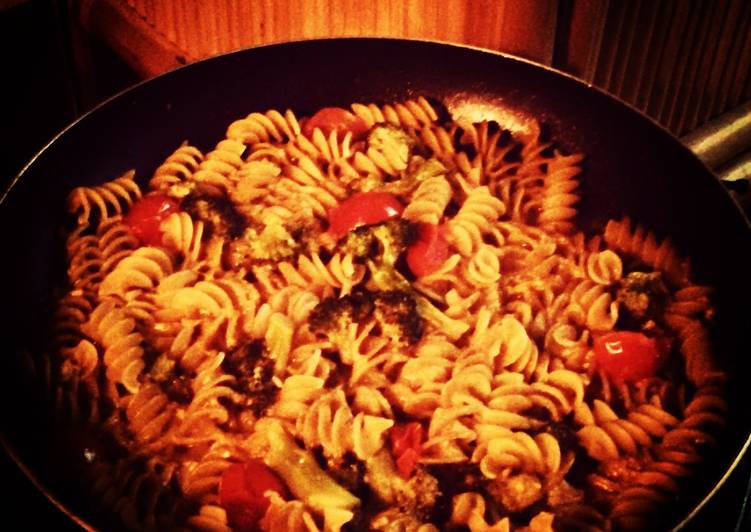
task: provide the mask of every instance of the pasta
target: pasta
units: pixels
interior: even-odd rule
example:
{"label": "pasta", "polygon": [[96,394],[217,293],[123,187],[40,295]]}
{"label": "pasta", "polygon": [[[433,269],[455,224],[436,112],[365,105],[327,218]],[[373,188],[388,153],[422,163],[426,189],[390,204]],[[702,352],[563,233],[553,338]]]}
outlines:
{"label": "pasta", "polygon": [[[672,244],[629,219],[609,220],[599,235],[576,228],[581,154],[567,154],[541,138],[537,125],[527,135],[513,134],[495,122],[455,120],[437,103],[420,96],[409,101],[325,109],[308,118],[274,110],[254,112],[231,123],[212,151],[204,152],[184,142],[166,158],[142,190],[132,172],[99,186],[74,188],[66,204],[76,223],[66,238],[68,284],[55,312],[49,365],[58,422],[97,428],[113,448],[88,469],[93,496],[129,528],[296,531],[380,530],[431,531],[460,526],[471,531],[640,530],[680,494],[681,484],[700,469],[703,455],[719,438],[725,423],[724,373],[711,348],[712,290],[691,280],[689,264]],[[148,199],[163,210],[141,216],[134,206]]]}

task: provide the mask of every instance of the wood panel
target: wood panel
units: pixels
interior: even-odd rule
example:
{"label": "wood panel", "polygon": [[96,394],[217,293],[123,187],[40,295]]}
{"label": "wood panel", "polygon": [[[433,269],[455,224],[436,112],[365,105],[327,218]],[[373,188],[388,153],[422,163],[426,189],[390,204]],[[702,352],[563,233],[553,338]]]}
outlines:
{"label": "wood panel", "polygon": [[548,64],[552,61],[558,0],[499,1],[495,0],[405,0],[279,0],[206,0],[199,2],[188,0],[98,0],[125,12],[129,12],[147,22],[155,32],[181,49],[189,61],[244,47],[291,40],[338,36],[385,36],[432,39],[463,43],[505,51]]}
{"label": "wood panel", "polygon": [[601,87],[637,107],[679,135],[693,129],[751,98],[751,0],[506,0],[225,0],[82,0],[78,2],[84,24],[103,38],[145,78],[181,64],[235,49],[291,40],[340,36],[384,36],[442,40],[504,51],[560,68]]}

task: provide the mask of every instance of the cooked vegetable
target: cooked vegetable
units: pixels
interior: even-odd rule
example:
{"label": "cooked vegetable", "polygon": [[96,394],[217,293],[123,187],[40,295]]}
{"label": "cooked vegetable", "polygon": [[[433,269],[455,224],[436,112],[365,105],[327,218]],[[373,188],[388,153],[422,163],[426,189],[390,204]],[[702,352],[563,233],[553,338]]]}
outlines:
{"label": "cooked vegetable", "polygon": [[221,364],[221,369],[236,378],[231,385],[241,394],[243,401],[241,407],[250,409],[256,417],[260,417],[277,396],[278,389],[272,380],[275,362],[271,357],[262,340],[255,340],[237,349],[228,352]]}
{"label": "cooked vegetable", "polygon": [[617,331],[608,333],[595,339],[594,344],[595,361],[597,365],[613,378],[628,382],[635,382],[654,375],[660,368],[667,352],[667,345],[655,338],[649,337],[639,332],[625,331]]}
{"label": "cooked vegetable", "polygon": [[637,272],[630,272],[626,277],[622,279],[617,291],[617,298],[628,319],[634,323],[628,325],[642,326],[647,322],[662,315],[666,301],[668,291],[664,283],[660,272]]}
{"label": "cooked vegetable", "polygon": [[244,236],[248,245],[248,256],[254,260],[271,260],[278,261],[293,256],[296,252],[300,245],[280,222],[273,222],[264,226],[260,232],[254,228],[250,228],[246,231]]}
{"label": "cooked vegetable", "polygon": [[391,447],[397,468],[402,477],[407,478],[412,475],[417,465],[420,455],[423,436],[422,424],[415,422],[405,424],[399,424],[392,427],[390,434]]}
{"label": "cooked vegetable", "polygon": [[309,317],[311,331],[325,333],[332,340],[343,337],[346,333],[348,326],[353,323],[363,323],[370,319],[375,319],[382,336],[394,338],[398,343],[413,344],[422,336],[422,322],[417,312],[416,302],[408,293],[399,291],[375,292],[359,290],[351,294],[340,298],[332,297],[324,299],[314,308]]}
{"label": "cooked vegetable", "polygon": [[440,495],[438,480],[421,467],[417,467],[408,479],[402,478],[388,450],[382,449],[366,462],[366,471],[365,480],[373,492],[383,503],[394,506],[420,520],[425,520],[431,513]]}
{"label": "cooked vegetable", "polygon": [[403,206],[395,196],[386,192],[364,192],[352,195],[328,213],[329,230],[336,238],[340,238],[357,227],[364,225],[376,224],[399,216],[403,210]]}
{"label": "cooked vegetable", "polygon": [[183,200],[181,207],[195,220],[201,220],[205,223],[204,237],[209,238],[213,235],[227,236],[232,239],[239,238],[244,232],[247,226],[247,221],[229,198],[215,196],[194,191]]}
{"label": "cooked vegetable", "polygon": [[306,136],[311,136],[315,128],[319,128],[327,137],[332,131],[336,131],[341,139],[347,132],[352,133],[352,137],[356,140],[364,137],[369,128],[365,122],[359,117],[350,112],[345,109],[337,107],[326,107],[315,113],[311,118],[307,120],[303,126],[302,131]]}
{"label": "cooked vegetable", "polygon": [[415,142],[403,129],[389,125],[380,125],[373,128],[368,136],[368,146],[380,151],[397,154],[399,158],[406,163],[409,158],[411,150]]}
{"label": "cooked vegetable", "polygon": [[175,212],[179,211],[180,207],[177,201],[169,197],[162,194],[152,194],[141,198],[133,204],[123,220],[130,226],[135,235],[143,244],[156,246],[162,244],[162,232],[160,227],[161,222],[171,214]]}
{"label": "cooked vegetable", "polygon": [[417,226],[404,219],[399,219],[371,225],[361,226],[348,233],[338,246],[342,253],[351,253],[356,257],[362,259],[372,259],[387,264],[394,265],[403,251],[418,237]]}
{"label": "cooked vegetable", "polygon": [[267,493],[273,491],[283,497],[287,496],[287,489],[278,477],[265,465],[260,461],[252,459],[244,463],[234,463],[223,474],[220,481],[219,494],[221,506],[227,511],[228,520],[235,530],[249,531],[257,529],[257,524],[263,516],[270,504]]}
{"label": "cooked vegetable", "polygon": [[418,240],[411,244],[408,249],[406,259],[410,270],[418,277],[424,276],[434,272],[449,258],[449,247],[443,233],[443,227],[429,224],[420,224]]}
{"label": "cooked vegetable", "polygon": [[524,473],[508,476],[507,478],[501,477],[494,479],[486,485],[486,489],[493,499],[509,511],[514,512],[519,512],[523,511],[535,503],[542,499],[544,494],[542,482],[536,476]]}
{"label": "cooked vegetable", "polygon": [[283,479],[296,498],[304,501],[306,505],[319,512],[333,508],[351,511],[360,505],[360,500],[337,483],[319,467],[314,456],[307,451],[298,447],[291,436],[280,426],[275,426],[268,437],[269,449],[263,461]]}
{"label": "cooked vegetable", "polygon": [[410,194],[420,183],[428,178],[446,174],[447,170],[445,166],[438,160],[434,158],[425,159],[419,155],[415,155],[410,158],[407,169],[402,174],[400,179],[383,184],[381,190],[397,194]]}

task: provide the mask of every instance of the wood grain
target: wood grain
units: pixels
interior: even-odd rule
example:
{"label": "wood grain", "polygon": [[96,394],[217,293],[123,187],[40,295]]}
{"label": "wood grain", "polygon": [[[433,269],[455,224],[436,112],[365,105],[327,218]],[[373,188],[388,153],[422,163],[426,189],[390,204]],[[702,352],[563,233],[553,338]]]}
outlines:
{"label": "wood grain", "polygon": [[429,39],[465,44],[507,52],[565,70],[609,91],[646,112],[674,132],[682,134],[751,98],[751,0],[634,0],[628,1],[600,0],[200,0],[78,0],[84,25],[101,37],[143,77],[149,77],[183,64],[227,51],[285,41],[326,37],[371,36]]}
{"label": "wood grain", "polygon": [[136,15],[149,25],[155,34],[171,42],[191,61],[235,49],[283,41],[324,37],[353,36],[385,36],[430,39],[462,43],[509,52],[547,64],[552,62],[558,0],[499,1],[495,0],[405,0],[279,0],[205,0],[199,3],[191,0],[99,0],[115,9]]}

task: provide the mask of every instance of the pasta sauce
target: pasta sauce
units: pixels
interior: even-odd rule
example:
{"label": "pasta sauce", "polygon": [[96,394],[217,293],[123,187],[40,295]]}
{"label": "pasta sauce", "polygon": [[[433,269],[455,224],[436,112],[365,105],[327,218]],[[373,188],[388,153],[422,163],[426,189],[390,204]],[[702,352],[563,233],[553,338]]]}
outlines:
{"label": "pasta sauce", "polygon": [[627,530],[659,525],[656,516],[680,495],[681,483],[701,469],[701,456],[725,425],[724,373],[715,361],[709,339],[713,312],[710,288],[693,283],[687,262],[667,240],[626,219],[608,221],[601,232],[585,232],[576,225],[582,154],[568,154],[540,138],[539,128],[512,134],[502,124],[454,119],[436,102],[420,97],[405,102],[329,108],[299,119],[293,111],[257,111],[230,124],[225,137],[207,154],[187,143],[178,147],[142,186],[132,172],[95,187],[76,187],[67,199],[78,224],[67,237],[69,286],[58,304],[54,362],[58,389],[79,427],[104,434],[116,449],[84,471],[93,499],[107,506],[129,528],[298,531],[335,530]]}

